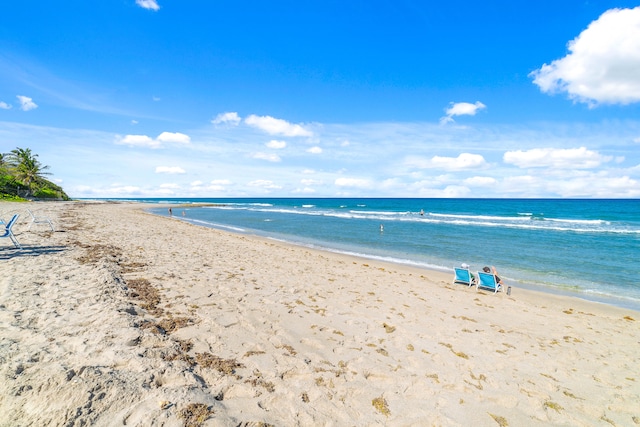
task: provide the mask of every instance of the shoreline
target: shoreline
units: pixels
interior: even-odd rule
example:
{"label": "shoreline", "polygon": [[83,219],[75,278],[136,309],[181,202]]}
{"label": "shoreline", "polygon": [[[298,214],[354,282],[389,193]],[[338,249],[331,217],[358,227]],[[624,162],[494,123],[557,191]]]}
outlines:
{"label": "shoreline", "polygon": [[0,210],[28,208],[55,221],[55,233],[42,226],[27,233],[28,222],[19,222],[16,235],[26,251],[11,249],[6,238],[0,250],[0,321],[7,328],[0,329],[0,375],[8,380],[0,382],[0,426],[152,424],[182,425],[190,414],[200,411],[202,425],[532,425],[640,424],[637,403],[640,399],[640,320],[636,311],[522,289],[508,297],[451,284],[452,274],[318,250],[255,236],[207,228],[145,212],[142,203],[114,203],[58,202],[51,204],[0,204]]}
{"label": "shoreline", "polygon": [[[429,273],[444,273],[453,276],[453,271],[449,271],[444,267],[427,266],[407,261],[392,259],[387,259],[383,257],[361,253],[354,253],[333,248],[313,245],[295,241],[271,237],[266,234],[262,235],[259,230],[242,230],[226,225],[206,224],[176,215],[171,216],[164,214],[148,212],[148,208],[144,210],[149,214],[181,221],[200,227],[215,229],[225,232],[270,240],[299,247],[358,258],[404,267],[413,268]],[[583,301],[634,311],[640,313],[640,302],[608,294],[601,294],[585,291],[576,291],[559,287],[548,286],[505,278],[506,284],[512,286],[512,291],[517,292],[523,291],[576,299]],[[184,207],[200,207],[202,205],[168,204],[153,205],[153,208]],[[132,202],[146,206],[144,202]],[[205,204],[209,206],[215,204]]]}

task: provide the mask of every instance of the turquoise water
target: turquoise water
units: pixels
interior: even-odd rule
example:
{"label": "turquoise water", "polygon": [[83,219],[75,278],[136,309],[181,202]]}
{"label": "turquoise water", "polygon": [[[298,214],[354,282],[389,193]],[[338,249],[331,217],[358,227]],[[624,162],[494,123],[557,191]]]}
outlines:
{"label": "turquoise water", "polygon": [[[640,270],[638,259],[640,252],[640,200],[420,199],[268,199],[136,199],[143,202],[186,203],[215,203],[215,206],[198,207],[190,206],[174,208],[174,217],[200,225],[259,235],[319,248],[422,267],[448,271],[463,262],[470,264],[473,270],[495,264],[503,280],[513,286],[569,294],[588,299],[640,310]],[[166,208],[151,208],[152,212],[168,216]]]}

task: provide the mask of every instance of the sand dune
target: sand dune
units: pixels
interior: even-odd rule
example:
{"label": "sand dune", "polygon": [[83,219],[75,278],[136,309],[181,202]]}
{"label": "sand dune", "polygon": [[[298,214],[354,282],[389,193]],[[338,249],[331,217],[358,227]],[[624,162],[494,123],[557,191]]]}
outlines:
{"label": "sand dune", "polygon": [[451,284],[452,275],[312,250],[265,239],[198,227],[176,219],[151,216],[135,204],[74,202],[28,204],[0,203],[5,221],[11,211],[23,212],[27,207],[55,221],[55,233],[40,223],[27,232],[26,214],[14,229],[25,250],[15,250],[7,238],[0,242],[0,426],[161,426],[359,426],[382,425],[407,426],[640,425],[640,313],[570,298],[515,289],[511,296],[490,293]]}

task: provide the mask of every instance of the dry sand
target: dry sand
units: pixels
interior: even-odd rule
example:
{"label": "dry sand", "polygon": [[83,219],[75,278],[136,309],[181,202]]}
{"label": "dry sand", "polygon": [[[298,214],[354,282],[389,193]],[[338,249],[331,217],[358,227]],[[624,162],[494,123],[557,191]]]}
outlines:
{"label": "dry sand", "polygon": [[[510,297],[451,284],[452,275],[313,250],[264,239],[198,227],[176,219],[151,216],[134,204],[69,202],[65,203],[0,203],[3,220],[14,210],[23,214],[15,229],[24,251],[14,250],[9,239],[0,240],[0,426],[364,426],[544,426],[640,426],[640,313],[575,299],[515,289]],[[35,224],[29,233],[26,207],[53,220],[57,231],[51,232],[46,224]]]}

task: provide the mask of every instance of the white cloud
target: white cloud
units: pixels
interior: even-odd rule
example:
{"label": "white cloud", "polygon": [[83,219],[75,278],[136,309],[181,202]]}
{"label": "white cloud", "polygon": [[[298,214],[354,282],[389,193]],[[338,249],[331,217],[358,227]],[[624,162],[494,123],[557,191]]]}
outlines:
{"label": "white cloud", "polygon": [[276,149],[282,149],[286,147],[287,145],[288,144],[284,141],[272,140],[265,145],[269,148]]}
{"label": "white cloud", "polygon": [[297,124],[292,124],[284,120],[271,117],[272,116],[262,116],[250,115],[245,119],[245,123],[253,127],[255,127],[272,135],[281,135],[291,137],[299,137],[297,136],[308,137],[313,136],[312,132]]}
{"label": "white cloud", "polygon": [[485,166],[486,165],[484,157],[482,155],[466,153],[461,153],[457,158],[434,156],[431,160],[432,167],[441,168],[447,170],[456,170],[473,169]]}
{"label": "white cloud", "polygon": [[212,185],[231,185],[232,183],[233,182],[227,179],[216,179],[218,180],[213,180],[209,183]]}
{"label": "white cloud", "polygon": [[281,158],[276,154],[271,153],[267,153],[257,152],[259,153],[254,153],[250,156],[255,159],[264,160],[271,162],[280,162]]}
{"label": "white cloud", "polygon": [[216,116],[216,118],[211,121],[214,124],[226,124],[237,125],[240,123],[241,119],[236,112],[224,112],[226,113],[221,113]]}
{"label": "white cloud", "polygon": [[306,187],[305,188],[293,190],[293,193],[298,194],[312,194],[316,193],[316,190],[312,188]]}
{"label": "white cloud", "polygon": [[170,196],[175,195],[175,193],[174,189],[166,188],[161,188],[157,190],[152,190],[152,194],[154,194],[154,196]]}
{"label": "white cloud", "polygon": [[379,186],[379,188],[383,189],[387,191],[396,191],[399,189],[404,189],[407,185],[399,179],[397,178],[389,178],[384,180],[383,180]]}
{"label": "white cloud", "polygon": [[0,101],[0,109],[5,109],[7,110],[12,108],[12,106],[11,105],[4,102]]}
{"label": "white cloud", "polygon": [[136,186],[111,186],[107,191],[112,194],[123,195],[139,194],[141,192],[141,188]]}
{"label": "white cloud", "polygon": [[302,184],[306,186],[315,186],[322,185],[323,183],[323,181],[319,180],[307,179],[303,179],[299,182]]}
{"label": "white cloud", "polygon": [[156,11],[160,9],[160,7],[156,1],[157,0],[136,0],[136,4],[142,8]]}
{"label": "white cloud", "polygon": [[183,174],[187,172],[183,169],[183,168],[175,166],[159,166],[155,168],[155,172],[157,173],[176,174]]}
{"label": "white cloud", "polygon": [[537,148],[525,151],[511,151],[504,154],[503,159],[505,163],[512,164],[522,168],[541,167],[547,167],[563,169],[586,169],[598,167],[603,163],[611,161],[613,157],[601,155],[597,152],[589,150],[584,147],[572,149]]}
{"label": "white cloud", "polygon": [[315,146],[306,150],[306,152],[313,154],[321,154],[323,151],[321,147]]}
{"label": "white cloud", "polygon": [[484,104],[478,101],[473,104],[465,102],[454,103],[452,102],[449,107],[445,111],[446,115],[439,120],[441,124],[449,123],[454,121],[453,116],[468,115],[474,116],[479,110],[486,108]]}
{"label": "white cloud", "polygon": [[265,189],[281,189],[282,187],[275,184],[271,181],[269,180],[255,180],[250,182],[246,185],[253,187],[257,187]]}
{"label": "white cloud", "polygon": [[633,9],[612,9],[607,11],[589,25],[584,31],[568,44],[569,55],[544,65],[530,74],[543,93],[566,92],[571,99],[592,105],[599,103],[606,104],[627,104],[640,101],[640,6]]}
{"label": "white cloud", "polygon": [[466,186],[479,187],[485,187],[494,186],[498,181],[494,178],[490,177],[476,176],[477,177],[466,178],[463,182]]}
{"label": "white cloud", "polygon": [[468,187],[460,185],[445,185],[444,188],[438,188],[443,185],[442,183],[442,177],[435,177],[435,179],[426,180],[413,183],[409,187],[411,194],[415,196],[441,198],[458,198],[470,196],[471,191]]}
{"label": "white cloud", "polygon": [[444,188],[438,197],[453,198],[459,198],[468,197],[471,193],[470,189],[464,186],[451,185]]}
{"label": "white cloud", "polygon": [[[1,121],[3,109],[0,113],[0,134],[15,146],[29,146],[50,164],[54,177],[64,178],[66,192],[73,197],[119,197],[111,187],[116,181],[124,198],[126,186],[140,186],[137,195],[151,198],[163,183],[174,182],[182,186],[175,194],[187,197],[219,195],[254,197],[264,194],[287,197],[313,189],[318,197],[360,196],[365,197],[447,197],[452,194],[464,194],[468,188],[472,197],[640,197],[640,140],[638,120],[598,121],[594,123],[527,123],[519,126],[479,125],[472,129],[439,125],[435,123],[400,123],[332,124],[316,125],[318,142],[268,136],[241,123],[239,128],[219,130],[205,120],[202,128],[190,131],[191,145],[160,143],[156,138],[163,128],[152,134],[122,135],[117,142],[137,146],[132,148],[115,144],[116,140],[112,132],[62,129]],[[250,158],[257,151],[280,154],[282,163],[276,163]],[[178,176],[155,172],[156,166],[179,166],[187,172]],[[286,140],[288,145],[283,151],[264,147],[268,140]],[[323,147],[323,154],[315,156],[303,151],[315,145]],[[57,155],[62,148],[78,161],[69,162]],[[258,187],[269,180],[283,187],[277,190]],[[291,149],[304,156],[286,157],[282,154]],[[347,139],[353,143],[347,148],[338,146]],[[182,128],[166,128],[172,131]]]}
{"label": "white cloud", "polygon": [[163,132],[157,137],[157,141],[162,142],[172,143],[189,144],[190,142],[190,138],[188,135],[176,132],[176,133],[167,132]]}
{"label": "white cloud", "polygon": [[178,189],[182,188],[177,184],[173,183],[165,183],[160,185],[160,188],[165,189]]}
{"label": "white cloud", "polygon": [[132,121],[131,119],[131,124],[134,125],[138,124],[139,122],[137,120],[133,119]]}
{"label": "white cloud", "polygon": [[32,98],[20,95],[15,96],[17,97],[20,103],[20,106],[21,110],[26,111],[32,110],[38,108],[38,105],[34,102],[33,102]]}
{"label": "white cloud", "polygon": [[405,165],[422,169],[435,168],[453,171],[481,168],[486,166],[485,158],[481,155],[468,153],[461,153],[457,158],[449,157],[435,156],[430,159],[424,158],[417,156],[410,156],[405,159]]}
{"label": "white cloud", "polygon": [[610,176],[605,170],[594,173],[569,174],[561,179],[553,180],[548,180],[543,177],[523,176],[505,179],[506,188],[510,193],[519,194],[522,188],[533,189],[534,194],[542,195],[550,191],[561,197],[585,197],[608,198],[636,198],[640,197],[640,182],[628,176]]}
{"label": "white cloud", "polygon": [[125,135],[127,136],[117,138],[115,143],[121,145],[126,145],[134,147],[143,147],[156,148],[160,147],[160,143],[145,135]]}
{"label": "white cloud", "polygon": [[335,180],[334,184],[339,187],[351,187],[364,189],[372,187],[371,181],[366,179],[354,178],[346,178],[342,177]]}
{"label": "white cloud", "polygon": [[223,179],[216,179],[218,180],[213,180],[205,187],[203,187],[203,182],[199,180],[195,181],[190,184],[191,188],[189,189],[193,191],[198,191],[205,190],[210,191],[223,192],[227,190],[226,186],[233,184],[233,182],[229,180]]}
{"label": "white cloud", "polygon": [[190,138],[188,135],[180,133],[162,132],[155,140],[146,135],[126,135],[123,137],[117,135],[115,143],[119,145],[126,145],[134,147],[146,147],[155,149],[161,147],[163,143],[169,143],[190,144]]}
{"label": "white cloud", "polygon": [[640,137],[636,138],[633,140],[633,141],[637,143],[640,143]]}

